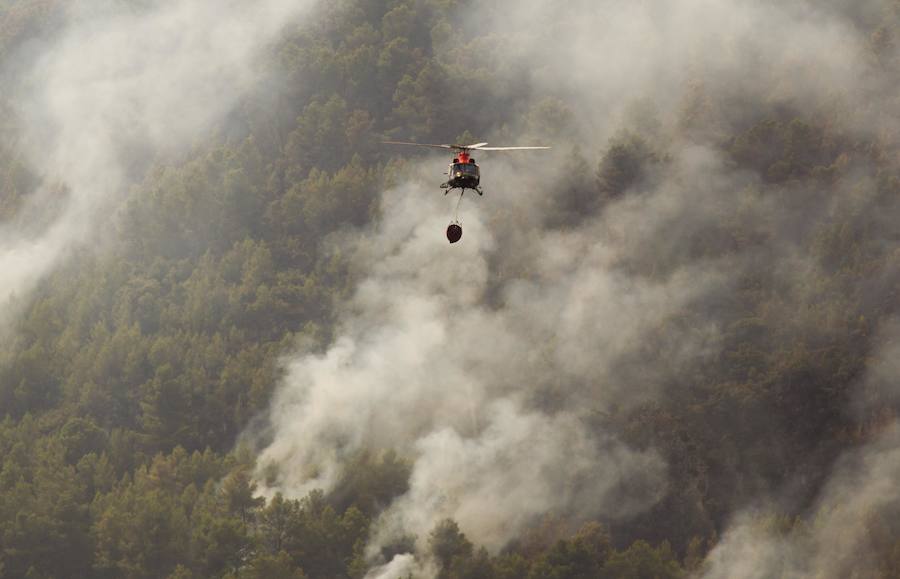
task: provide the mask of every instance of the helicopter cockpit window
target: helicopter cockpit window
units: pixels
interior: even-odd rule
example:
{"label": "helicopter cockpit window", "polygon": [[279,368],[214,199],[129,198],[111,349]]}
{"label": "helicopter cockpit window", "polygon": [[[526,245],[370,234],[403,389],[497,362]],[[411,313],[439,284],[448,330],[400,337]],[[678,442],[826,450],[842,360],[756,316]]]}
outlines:
{"label": "helicopter cockpit window", "polygon": [[459,172],[465,175],[477,175],[478,170],[476,165],[469,163],[458,163],[454,165],[453,170],[455,172]]}

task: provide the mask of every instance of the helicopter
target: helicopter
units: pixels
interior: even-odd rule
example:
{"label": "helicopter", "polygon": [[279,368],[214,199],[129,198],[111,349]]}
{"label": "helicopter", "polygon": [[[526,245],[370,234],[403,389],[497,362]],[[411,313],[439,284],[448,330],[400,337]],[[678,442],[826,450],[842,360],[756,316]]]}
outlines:
{"label": "helicopter", "polygon": [[454,151],[454,155],[448,169],[448,180],[440,185],[446,195],[456,189],[460,189],[460,196],[456,206],[455,218],[448,226],[446,232],[448,240],[451,244],[458,242],[462,236],[462,227],[458,220],[459,206],[466,191],[471,190],[482,196],[483,192],[480,186],[480,170],[470,152],[477,151],[547,150],[551,147],[541,146],[488,147],[486,142],[468,145],[450,144],[434,144],[398,141],[383,141],[383,144],[416,146],[448,149]]}

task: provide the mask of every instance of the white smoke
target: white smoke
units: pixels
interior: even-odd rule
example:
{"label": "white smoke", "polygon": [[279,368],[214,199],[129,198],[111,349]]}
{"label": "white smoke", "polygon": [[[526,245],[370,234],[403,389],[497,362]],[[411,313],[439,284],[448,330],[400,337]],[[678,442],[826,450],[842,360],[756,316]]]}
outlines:
{"label": "white smoke", "polygon": [[[600,515],[617,520],[651,506],[665,492],[664,467],[656,453],[629,449],[610,434],[593,431],[586,422],[592,414],[645,401],[662,381],[654,369],[701,356],[715,336],[714,327],[681,338],[675,348],[657,350],[655,363],[642,365],[640,388],[627,392],[616,368],[620,360],[641,346],[676,310],[722,283],[721,276],[703,267],[680,269],[661,281],[635,280],[615,268],[619,256],[592,227],[548,234],[530,248],[529,274],[507,284],[493,306],[485,299],[492,283],[489,260],[497,249],[492,231],[483,223],[482,205],[508,203],[524,183],[498,159],[490,167],[499,175],[489,196],[464,206],[465,239],[451,247],[441,235],[453,201],[420,194],[425,182],[384,193],[382,222],[370,237],[354,238],[350,245],[366,277],[346,307],[339,338],[324,355],[303,355],[290,361],[287,376],[272,405],[273,441],[258,460],[272,491],[299,497],[314,488],[334,488],[347,458],[363,450],[396,449],[413,460],[410,490],[386,511],[376,526],[375,547],[408,533],[416,534],[422,547],[431,527],[442,518],[453,517],[476,543],[498,550],[546,512],[582,519]],[[612,213],[621,225],[638,221],[638,207]],[[548,409],[537,400],[546,392],[558,397],[556,409]]]}
{"label": "white smoke", "polygon": [[878,576],[878,562],[871,555],[883,537],[879,536],[880,526],[892,524],[900,507],[900,488],[896,483],[900,474],[900,433],[895,425],[872,443],[845,456],[835,469],[807,525],[796,523],[790,529],[744,512],[707,558],[704,579],[765,579],[773,577],[789,577],[827,579],[851,577]]}
{"label": "white smoke", "polygon": [[826,579],[887,576],[876,553],[890,552],[889,569],[896,565],[895,522],[900,508],[900,427],[891,408],[896,401],[900,376],[897,360],[898,323],[895,318],[884,323],[875,340],[876,348],[869,357],[867,369],[859,387],[854,391],[853,410],[869,417],[868,443],[847,452],[838,460],[816,502],[803,519],[775,521],[767,508],[751,508],[738,513],[720,542],[708,555],[702,573],[704,579],[760,579],[772,577],[788,577]]}
{"label": "white smoke", "polygon": [[[475,437],[467,437],[450,428],[431,433],[417,442],[416,459],[408,493],[401,497],[382,518],[375,546],[412,532],[423,539],[436,521],[451,517],[476,537],[486,548],[497,551],[545,513],[576,513],[580,516],[622,517],[640,511],[660,495],[663,487],[661,461],[652,453],[637,453],[613,440],[605,440],[600,448],[580,424],[577,414],[565,412],[553,416],[524,411],[508,400],[491,403],[486,414],[487,427]],[[626,481],[644,486],[640,489],[625,489]]]}
{"label": "white smoke", "polygon": [[[362,449],[395,448],[413,461],[410,488],[374,524],[372,552],[404,532],[417,535],[420,547],[435,522],[452,516],[473,541],[498,550],[540,515],[626,517],[649,507],[666,492],[665,466],[653,451],[630,449],[609,432],[588,425],[589,417],[628,409],[659,394],[667,379],[716,352],[716,316],[679,326],[676,318],[691,304],[726,293],[755,254],[703,259],[678,243],[727,215],[744,214],[746,227],[772,240],[765,248],[775,274],[800,285],[807,264],[789,232],[808,217],[758,198],[759,177],[734,170],[713,152],[720,135],[772,103],[804,103],[811,115],[841,101],[854,103],[885,89],[866,78],[866,41],[837,7],[800,2],[614,2],[525,0],[490,3],[464,20],[476,38],[467,48],[447,47],[447,58],[467,61],[460,51],[480,52],[470,66],[526,77],[532,110],[545,97],[558,99],[575,119],[561,134],[587,151],[599,151],[632,118],[634,101],[647,101],[659,121],[650,145],[664,159],[665,179],[652,172],[622,199],[564,229],[543,229],[540,211],[561,169],[560,156],[510,165],[496,157],[481,157],[489,194],[465,208],[463,242],[450,247],[440,234],[453,209],[429,191],[439,171],[383,194],[382,221],[369,236],[346,242],[365,277],[345,308],[338,339],[324,355],[296,354],[271,409],[272,441],[259,458],[270,491],[299,496],[314,488],[333,488],[348,458]],[[752,568],[798,556],[799,546],[741,540],[754,532],[739,521],[710,559],[712,576],[763,577]],[[878,124],[878,113],[852,108],[840,121],[846,130],[867,132]],[[634,266],[649,255],[665,269],[650,275]],[[883,479],[880,462],[865,471],[861,484]],[[403,557],[373,573],[391,573],[411,561]],[[841,482],[835,482],[822,504],[837,504]],[[725,574],[731,561],[746,563],[747,574]],[[814,548],[826,553],[834,536],[826,531]],[[539,123],[500,130],[500,134],[534,131]],[[874,506],[890,494],[872,482]],[[681,127],[692,122],[701,129],[695,136]]]}
{"label": "white smoke", "polygon": [[[469,67],[490,66],[492,71],[515,71],[526,76],[533,104],[545,96],[559,99],[572,114],[572,137],[588,147],[601,148],[624,125],[628,128],[655,120],[634,112],[636,102],[645,103],[664,123],[682,119],[691,98],[710,95],[727,102],[730,108],[703,118],[702,130],[713,137],[729,127],[718,123],[745,123],[746,114],[769,102],[804,102],[808,115],[842,102],[841,123],[873,131],[899,125],[896,118],[869,107],[852,104],[871,102],[875,90],[884,98],[893,98],[893,88],[880,84],[866,74],[871,61],[866,38],[843,11],[854,11],[859,20],[876,18],[888,9],[888,1],[842,2],[706,0],[622,2],[614,0],[575,0],[563,6],[546,0],[494,1],[470,12],[461,28],[476,38],[469,46],[452,37],[444,50],[454,57],[465,52]],[[498,90],[504,90],[504,83],[497,81]]]}
{"label": "white smoke", "polygon": [[[109,225],[109,218],[130,185],[130,167],[184,148],[222,120],[258,79],[257,58],[283,27],[307,11],[313,0],[265,0],[253,2],[200,0],[166,1],[147,5],[100,1],[73,3],[66,11],[66,23],[61,34],[44,46],[29,48],[38,54],[7,95],[16,114],[18,149],[25,153],[33,171],[45,179],[43,189],[33,196],[17,221],[0,225],[0,317],[8,317],[11,296],[23,296],[74,247],[103,238],[97,233]],[[33,230],[46,204],[62,208],[37,234]],[[65,203],[58,200],[65,190]]]}
{"label": "white smoke", "polygon": [[424,568],[418,563],[413,555],[409,554],[402,554],[394,557],[391,562],[381,566],[376,567],[368,572],[364,579],[404,579],[411,576],[431,576],[435,574],[434,568]]}

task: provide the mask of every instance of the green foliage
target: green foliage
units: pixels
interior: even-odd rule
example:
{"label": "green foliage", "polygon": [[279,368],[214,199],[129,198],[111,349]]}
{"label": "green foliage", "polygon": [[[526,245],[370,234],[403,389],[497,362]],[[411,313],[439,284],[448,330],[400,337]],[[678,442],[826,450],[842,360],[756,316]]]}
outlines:
{"label": "green foliage", "polygon": [[437,524],[430,534],[428,542],[429,551],[439,564],[443,573],[448,573],[457,560],[464,560],[471,556],[473,549],[473,545],[460,530],[458,524],[449,518]]}
{"label": "green foliage", "polygon": [[604,568],[604,572],[607,576],[619,579],[677,579],[685,576],[668,542],[656,548],[651,547],[648,543],[638,540],[625,551],[613,553]]}
{"label": "green foliage", "polygon": [[829,133],[820,125],[807,122],[798,118],[787,120],[766,119],[752,126],[745,132],[734,138],[730,147],[731,153],[737,162],[755,169],[771,182],[780,182],[817,175],[825,175],[829,167],[838,158],[839,144],[835,136]]}
{"label": "green foliage", "polygon": [[411,472],[411,464],[401,458],[393,451],[387,451],[377,458],[368,452],[361,452],[349,462],[344,476],[332,492],[333,497],[337,502],[338,506],[346,508],[352,506],[358,508],[368,516],[373,517],[387,506],[395,498],[404,494],[410,488],[408,483]]}
{"label": "green foliage", "polygon": [[[386,158],[381,136],[445,142],[513,131],[558,142],[586,129],[564,99],[526,99],[518,85],[534,71],[499,71],[489,48],[503,38],[473,37],[465,14],[492,7],[459,0],[350,0],[326,5],[315,27],[288,30],[260,66],[277,81],[236,108],[222,132],[202,137],[178,158],[159,159],[127,192],[123,212],[108,224],[120,243],[96,252],[74,250],[64,266],[41,282],[0,347],[0,577],[332,579],[365,575],[370,527],[385,507],[409,489],[410,462],[391,451],[364,452],[348,460],[344,476],[329,495],[317,491],[299,499],[257,496],[250,461],[232,451],[239,434],[267,407],[281,373],[278,357],[301,340],[315,350],[328,344],[338,319],[334,308],[354,290],[353,263],[331,241],[345,228],[367,228],[378,215],[377,191],[397,183],[411,164]],[[491,554],[471,542],[454,521],[443,521],[424,539],[443,578],[674,578],[697,572],[733,507],[790,481],[793,492],[811,500],[835,456],[880,426],[879,416],[847,417],[847,386],[859,383],[882,321],[897,313],[896,282],[895,224],[871,216],[896,215],[900,191],[893,134],[870,141],[842,133],[834,119],[771,105],[736,126],[722,121],[716,100],[699,82],[686,97],[677,136],[702,138],[738,171],[757,177],[724,208],[692,208],[672,219],[670,246],[626,265],[637,275],[661,278],[671,273],[674,248],[711,261],[740,251],[759,262],[734,281],[722,303],[691,305],[668,323],[684,331],[704,327],[704,307],[720,310],[721,359],[679,377],[654,403],[603,416],[634,446],[657,448],[669,466],[670,494],[644,515],[609,528],[590,522],[577,533],[563,520],[542,538]],[[648,103],[637,103],[628,127],[598,153],[572,148],[548,192],[545,228],[573,227],[669,175],[661,124]],[[803,288],[774,284],[772,230],[753,224],[778,222],[780,211],[802,201],[817,208],[817,193],[838,190],[834,204],[813,213],[793,237],[810,270]],[[0,221],[16,219],[41,182],[14,144],[16,113],[0,96]],[[58,30],[62,3],[47,0],[0,3],[0,57]],[[896,65],[897,10],[872,30],[868,50],[882,71]],[[877,562],[885,578],[899,575],[900,543],[890,524],[877,534]],[[66,200],[66,185],[54,183],[42,218],[49,220]],[[713,224],[685,233],[678,220],[709,210]],[[803,533],[793,516],[766,521],[777,533]],[[385,548],[385,556],[414,549],[416,537]],[[772,212],[763,219],[749,212],[760,205]],[[874,176],[870,181],[853,176],[861,166]],[[657,356],[652,335],[643,352]]]}
{"label": "green foliage", "polygon": [[556,542],[537,562],[531,569],[529,577],[543,577],[579,579],[583,578],[604,577],[604,568],[612,550],[609,532],[598,523],[588,523],[575,536],[567,540],[563,539]]}
{"label": "green foliage", "polygon": [[95,567],[101,575],[116,577],[143,578],[156,576],[159,572],[166,574],[175,568],[176,564],[186,558],[188,541],[189,525],[184,508],[177,499],[163,489],[153,488],[145,490],[141,484],[128,485],[98,501],[95,507],[98,513],[92,529],[96,540],[96,554]]}
{"label": "green foliage", "polygon": [[306,579],[307,577],[300,568],[295,567],[289,555],[281,550],[277,555],[259,554],[254,557],[249,563],[246,569],[236,574],[224,576],[244,579]]}
{"label": "green foliage", "polygon": [[613,198],[621,195],[631,188],[637,185],[646,177],[651,164],[657,161],[656,156],[645,141],[640,136],[628,134],[612,142],[600,163],[597,176],[597,185],[602,195],[608,198]]}

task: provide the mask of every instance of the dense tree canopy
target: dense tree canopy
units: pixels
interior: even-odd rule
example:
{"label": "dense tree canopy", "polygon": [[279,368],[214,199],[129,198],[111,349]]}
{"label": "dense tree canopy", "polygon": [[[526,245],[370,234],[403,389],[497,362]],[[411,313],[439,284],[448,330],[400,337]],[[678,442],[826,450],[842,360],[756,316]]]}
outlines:
{"label": "dense tree canopy", "polygon": [[[334,491],[297,498],[257,496],[252,476],[253,456],[238,444],[239,436],[269,404],[282,371],[278,358],[299,340],[323,349],[336,332],[337,309],[357,281],[349,259],[330,242],[338,231],[366,226],[380,217],[376,193],[407,169],[377,146],[382,138],[417,138],[431,143],[515,126],[551,138],[577,124],[563,101],[516,98],[516,70],[496,84],[489,63],[474,67],[463,51],[437,51],[459,27],[466,0],[353,0],[326,11],[316,26],[288,29],[266,56],[266,73],[281,80],[274,94],[249,96],[231,115],[227,128],[216,129],[176,159],[157,159],[131,188],[110,232],[119,242],[101,251],[79,248],[22,303],[22,314],[0,347],[0,577],[305,579],[362,578],[368,570],[366,547],[371,522],[390,501],[408,490],[410,467],[393,449],[356,456]],[[811,501],[830,463],[884,425],[886,416],[848,414],[846,389],[862,375],[878,321],[897,312],[897,249],[870,242],[863,232],[895,225],[870,222],[847,201],[796,235],[816,265],[803,310],[793,309],[765,266],[766,232],[754,230],[735,205],[699,238],[673,231],[673,245],[711,259],[745,247],[760,247],[760,261],[727,304],[720,365],[696,371],[659,399],[603,418],[637,448],[657,448],[669,464],[669,494],[650,510],[632,521],[541,521],[531,535],[494,554],[473,543],[452,519],[439,523],[424,541],[443,578],[678,578],[696,572],[725,527],[732,507],[790,479],[804,481],[795,493]],[[770,198],[774,207],[834,186],[850,172],[851,158],[872,168],[877,180],[859,185],[887,215],[900,203],[900,175],[889,135],[881,141],[840,132],[829,119],[774,105],[742,125],[722,128],[714,144],[731,165],[761,177],[752,195]],[[564,163],[543,228],[561,228],[593,215],[668,169],[666,151],[644,127],[616,135],[599,154],[573,149]],[[0,58],[61,25],[60,4],[50,0],[0,1]],[[41,182],[7,138],[0,146],[0,219],[13,220]],[[894,524],[874,529],[885,578],[900,570],[900,535]],[[694,131],[715,106],[701,97],[684,110],[682,132]],[[663,276],[669,263],[664,251],[627,265],[643,276]],[[887,16],[872,34],[873,58],[898,28]],[[785,512],[779,532],[792,537],[807,533],[807,523]],[[0,134],[11,134],[14,114],[0,101]],[[687,309],[679,322],[689,326],[701,312]],[[769,423],[743,420],[749,414],[771,417]]]}

